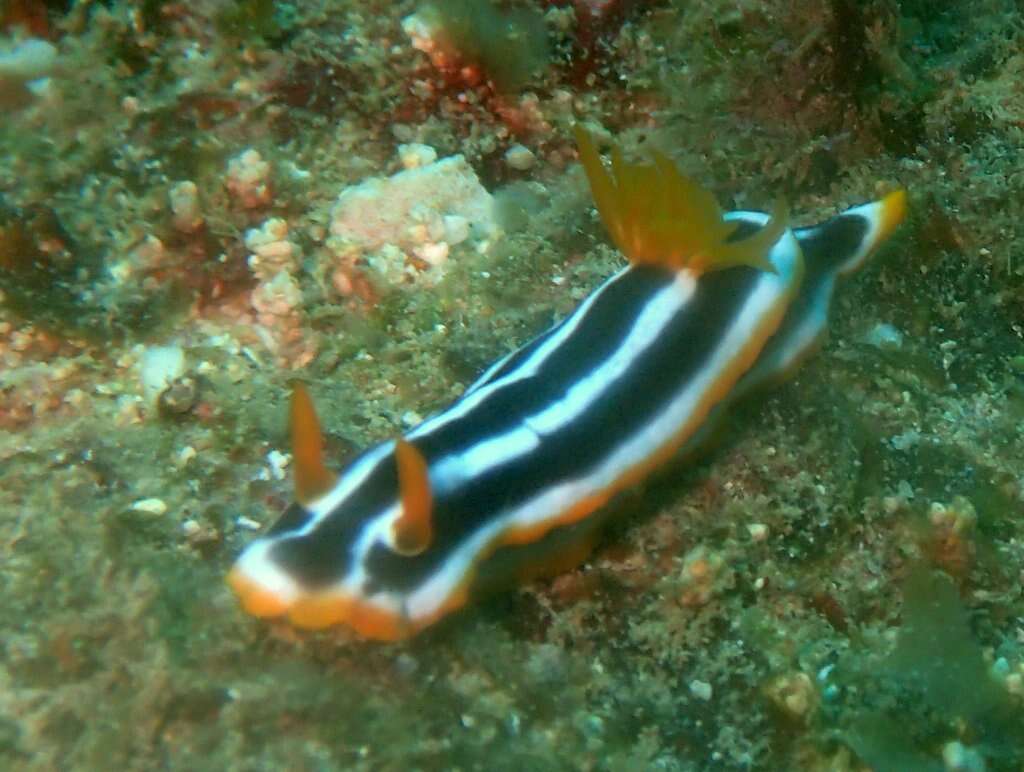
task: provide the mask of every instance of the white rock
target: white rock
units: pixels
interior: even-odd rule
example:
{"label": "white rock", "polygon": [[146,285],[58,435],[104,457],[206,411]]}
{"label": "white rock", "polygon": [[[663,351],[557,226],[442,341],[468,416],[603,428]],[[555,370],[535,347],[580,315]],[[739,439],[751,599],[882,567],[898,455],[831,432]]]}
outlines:
{"label": "white rock", "polygon": [[255,149],[249,148],[229,160],[225,183],[230,195],[244,208],[249,209],[259,208],[268,204],[272,201],[272,191],[270,181],[270,166]]}
{"label": "white rock", "polygon": [[888,323],[878,323],[870,330],[864,338],[865,342],[880,349],[892,351],[900,350],[903,344],[903,334],[894,326]]}
{"label": "white rock", "polygon": [[526,170],[530,168],[534,165],[536,158],[532,151],[520,144],[512,145],[505,153],[504,157],[507,164],[512,168],[518,170]]}
{"label": "white rock", "polygon": [[271,281],[278,273],[294,271],[297,266],[298,247],[288,239],[289,229],[288,223],[280,218],[269,218],[258,228],[246,230],[244,241],[245,245],[252,253],[248,259],[249,267],[261,282]]}
{"label": "white rock", "polygon": [[194,233],[203,225],[203,218],[200,210],[198,198],[198,188],[194,182],[187,180],[176,184],[169,190],[169,202],[172,214],[172,223],[176,229],[184,233]]}
{"label": "white rock", "polygon": [[157,516],[165,514],[168,508],[166,503],[162,499],[156,498],[147,498],[136,501],[131,506],[131,510]]}
{"label": "white rock", "polygon": [[445,215],[443,219],[444,235],[444,241],[453,246],[466,240],[470,234],[470,224],[466,217],[458,215]]}
{"label": "white rock", "polygon": [[139,364],[140,378],[144,394],[147,402],[153,403],[159,395],[176,379],[182,376],[185,371],[185,357],[184,350],[179,346],[155,346],[147,348],[143,353]]}
{"label": "white rock", "polygon": [[10,48],[0,48],[0,78],[23,83],[45,77],[52,73],[56,64],[57,50],[53,45],[41,39],[29,38]]}
{"label": "white rock", "polygon": [[690,682],[689,687],[691,694],[698,699],[705,701],[710,700],[713,695],[713,689],[710,683],[696,679]]}
{"label": "white rock", "polygon": [[[376,250],[386,245],[392,245],[409,252],[425,243],[435,241],[446,232],[446,217],[462,217],[465,221],[468,234],[480,240],[491,237],[498,232],[492,195],[481,185],[475,172],[460,154],[418,168],[408,169],[387,178],[374,178],[342,191],[331,213],[330,231],[333,236],[368,250]],[[459,235],[459,226],[454,228],[453,235]]]}
{"label": "white rock", "polygon": [[945,769],[951,772],[986,772],[986,762],[979,752],[957,741],[952,741],[943,746],[942,755]]}
{"label": "white rock", "polygon": [[175,461],[176,465],[180,467],[186,466],[197,457],[198,453],[196,449],[191,445],[187,445],[180,450],[177,455]]}
{"label": "white rock", "polygon": [[268,318],[263,323],[269,323],[270,319],[287,317],[301,304],[302,298],[301,290],[293,277],[285,271],[281,271],[271,279],[260,284],[254,288],[250,296],[250,302],[253,308],[261,315]]}
{"label": "white rock", "polygon": [[279,481],[285,479],[287,474],[286,469],[291,462],[291,456],[280,452],[275,449],[270,451],[267,455],[267,461],[273,478]]}
{"label": "white rock", "polygon": [[418,143],[400,144],[398,150],[399,159],[405,169],[414,169],[426,166],[436,161],[437,157],[437,153],[435,149],[428,145]]}
{"label": "white rock", "polygon": [[441,240],[441,242],[431,243],[424,244],[414,248],[414,254],[421,259],[434,266],[440,265],[447,260],[449,252],[449,244]]}
{"label": "white rock", "polygon": [[747,525],[748,532],[753,542],[762,542],[766,540],[769,534],[769,529],[767,525],[763,523],[751,523]]}

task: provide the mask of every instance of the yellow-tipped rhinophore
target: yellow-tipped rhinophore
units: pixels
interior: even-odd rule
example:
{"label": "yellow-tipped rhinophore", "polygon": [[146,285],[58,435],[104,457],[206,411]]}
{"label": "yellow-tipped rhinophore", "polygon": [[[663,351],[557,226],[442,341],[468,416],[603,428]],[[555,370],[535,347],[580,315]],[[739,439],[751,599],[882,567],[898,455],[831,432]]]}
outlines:
{"label": "yellow-tipped rhinophore", "polygon": [[882,211],[882,222],[878,238],[879,242],[886,240],[900,223],[906,218],[908,207],[906,190],[898,189],[886,195],[881,201]]}
{"label": "yellow-tipped rhinophore", "polygon": [[627,164],[618,148],[611,149],[611,173],[605,169],[591,135],[578,124],[574,128],[581,162],[587,174],[597,209],[616,246],[634,263],[648,263],[701,272],[746,265],[769,271],[774,270],[766,255],[788,226],[788,208],[784,202],[777,202],[768,223],[751,237],[733,242],[727,241],[739,224],[726,221],[713,195],[680,172],[670,158],[655,150],[652,163]]}

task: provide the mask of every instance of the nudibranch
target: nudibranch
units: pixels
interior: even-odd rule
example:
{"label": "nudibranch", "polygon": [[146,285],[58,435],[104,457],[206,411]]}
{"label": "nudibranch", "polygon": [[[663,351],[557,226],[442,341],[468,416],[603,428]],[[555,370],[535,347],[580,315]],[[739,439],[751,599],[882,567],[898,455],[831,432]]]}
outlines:
{"label": "nudibranch", "polygon": [[786,206],[777,204],[773,213],[722,212],[712,195],[681,174],[667,157],[655,152],[651,163],[629,163],[614,149],[607,170],[590,135],[577,128],[578,150],[602,221],[629,264],[598,287],[568,317],[494,364],[453,404],[398,438],[365,450],[339,477],[325,467],[319,423],[305,387],[293,387],[291,421],[297,499],[271,528],[246,548],[227,577],[246,611],[258,617],[285,618],[300,629],[345,625],[366,639],[397,640],[418,633],[489,589],[578,564],[586,557],[613,496],[673,456],[695,450],[731,404],[743,396],[790,373],[823,336],[836,280],[856,270],[905,217],[906,197],[903,190],[846,211],[815,227],[789,228]]}

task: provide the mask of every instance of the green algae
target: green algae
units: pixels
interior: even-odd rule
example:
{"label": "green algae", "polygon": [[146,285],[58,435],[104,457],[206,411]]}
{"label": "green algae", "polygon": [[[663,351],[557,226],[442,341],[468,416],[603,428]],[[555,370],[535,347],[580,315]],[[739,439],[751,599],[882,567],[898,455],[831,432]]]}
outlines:
{"label": "green algae", "polygon": [[256,38],[279,43],[281,38],[295,23],[295,10],[292,4],[280,2],[276,0],[243,0],[226,3],[215,18],[219,31],[228,36],[238,38]]}
{"label": "green algae", "polygon": [[1011,706],[1009,696],[990,674],[981,647],[972,635],[968,615],[951,580],[941,574],[918,569],[911,572],[903,588],[903,616],[897,645],[883,666],[890,674],[918,692],[926,705],[949,716],[951,721],[961,716],[977,724],[984,733],[1003,723],[996,719],[1009,713]]}
{"label": "green algae", "polygon": [[1021,762],[1020,738],[1024,729],[1024,722],[1003,684],[999,683],[970,627],[970,619],[951,580],[918,565],[904,582],[902,620],[896,645],[875,670],[860,674],[868,680],[860,686],[869,699],[889,702],[890,710],[855,712],[842,735],[862,759],[883,772],[903,770],[938,770],[944,768],[931,750],[937,744],[963,738],[984,757],[1001,768]]}
{"label": "green algae", "polygon": [[896,723],[887,715],[874,713],[857,716],[843,736],[862,760],[879,772],[940,772],[945,768],[941,762],[908,742],[907,728]]}

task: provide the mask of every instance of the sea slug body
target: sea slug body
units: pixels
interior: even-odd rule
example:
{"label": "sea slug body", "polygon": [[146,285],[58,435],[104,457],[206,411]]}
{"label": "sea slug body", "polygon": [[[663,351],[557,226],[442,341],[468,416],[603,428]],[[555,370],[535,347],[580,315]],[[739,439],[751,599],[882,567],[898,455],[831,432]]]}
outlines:
{"label": "sea slug body", "polygon": [[260,617],[283,617],[303,629],[345,625],[367,639],[396,640],[418,633],[487,590],[579,562],[585,557],[616,493],[637,482],[676,453],[696,451],[731,404],[752,391],[787,376],[823,337],[836,280],[858,269],[904,217],[907,199],[902,191],[846,211],[817,226],[790,229],[784,205],[770,216],[754,212],[721,213],[711,194],[681,175],[667,158],[656,153],[652,164],[629,164],[614,150],[609,173],[589,136],[578,129],[577,141],[599,212],[614,242],[631,262],[596,289],[567,318],[494,364],[450,407],[413,428],[404,437],[369,448],[338,477],[325,468],[318,422],[305,388],[296,386],[291,407],[297,501],[243,552],[227,578],[246,611]]}

